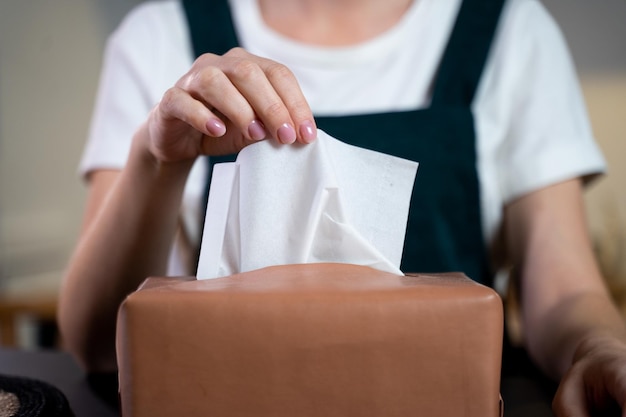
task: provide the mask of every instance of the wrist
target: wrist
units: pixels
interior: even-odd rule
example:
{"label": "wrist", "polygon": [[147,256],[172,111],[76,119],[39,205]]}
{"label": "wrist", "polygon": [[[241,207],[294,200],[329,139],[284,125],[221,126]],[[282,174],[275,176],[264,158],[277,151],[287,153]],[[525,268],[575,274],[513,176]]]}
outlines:
{"label": "wrist", "polygon": [[618,332],[607,329],[595,330],[581,337],[572,357],[572,363],[575,363],[585,357],[596,353],[600,353],[606,350],[612,350],[617,349],[626,351],[626,333],[622,331]]}

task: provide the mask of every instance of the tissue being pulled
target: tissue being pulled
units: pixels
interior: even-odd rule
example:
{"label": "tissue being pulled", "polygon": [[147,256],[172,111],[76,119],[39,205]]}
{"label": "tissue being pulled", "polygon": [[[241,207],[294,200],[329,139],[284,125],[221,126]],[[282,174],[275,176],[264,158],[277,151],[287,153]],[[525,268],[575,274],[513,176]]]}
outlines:
{"label": "tissue being pulled", "polygon": [[274,265],[325,262],[349,263],[363,265],[398,274],[404,241],[409,205],[418,163],[346,144],[319,130],[317,140],[309,145],[279,145],[268,139],[242,149],[234,163],[215,164],[213,171],[197,275],[198,279],[215,278]]}

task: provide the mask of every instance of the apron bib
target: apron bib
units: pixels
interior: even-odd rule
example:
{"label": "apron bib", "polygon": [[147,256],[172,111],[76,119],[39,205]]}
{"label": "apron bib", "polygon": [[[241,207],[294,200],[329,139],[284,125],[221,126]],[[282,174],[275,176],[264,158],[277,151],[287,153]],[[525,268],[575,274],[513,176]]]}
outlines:
{"label": "apron bib", "polygon": [[[431,103],[428,108],[409,111],[315,118],[317,126],[332,136],[349,144],[416,161],[420,164],[412,195],[401,267],[402,272],[434,272],[461,271],[477,282],[491,286],[492,278],[482,228],[479,185],[476,156],[476,137],[471,105],[487,58],[504,0],[465,0],[462,4],[435,78]],[[189,24],[194,53],[198,56],[207,52],[222,54],[238,44],[227,0],[184,0],[183,4]],[[210,173],[214,163],[234,160],[234,156],[210,158]]]}

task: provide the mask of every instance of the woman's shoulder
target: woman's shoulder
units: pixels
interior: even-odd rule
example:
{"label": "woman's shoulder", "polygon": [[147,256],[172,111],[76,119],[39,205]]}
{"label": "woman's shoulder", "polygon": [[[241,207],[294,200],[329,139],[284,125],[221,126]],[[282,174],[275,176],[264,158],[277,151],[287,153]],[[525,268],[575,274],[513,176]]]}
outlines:
{"label": "woman's shoulder", "polygon": [[523,80],[529,81],[533,78],[572,72],[574,69],[568,46],[558,24],[545,6],[538,0],[509,0],[505,3],[496,37],[492,46],[490,62],[491,66],[487,69],[487,73],[496,73],[501,81],[503,76],[511,80],[511,85],[523,88]]}
{"label": "woman's shoulder", "polygon": [[507,0],[505,4],[499,30],[502,34],[518,38],[529,40],[533,39],[535,40],[553,36],[561,37],[560,30],[556,21],[540,0]]}
{"label": "woman's shoulder", "polygon": [[180,27],[184,27],[184,15],[181,2],[176,0],[165,0],[163,1],[149,1],[140,3],[131,9],[124,17],[113,34],[113,36],[131,37],[154,36],[154,32],[165,32],[174,30]]}
{"label": "woman's shoulder", "polygon": [[168,56],[172,59],[178,58],[187,62],[188,46],[189,40],[185,16],[181,1],[172,0],[142,2],[130,10],[110,36],[108,48],[115,53],[111,55],[124,55],[127,60],[154,63],[162,60]]}
{"label": "woman's shoulder", "polygon": [[182,4],[180,0],[163,0],[157,1],[154,0],[150,1],[144,1],[134,6],[126,15],[126,20],[143,19],[148,19],[163,16],[167,16],[182,11]]}

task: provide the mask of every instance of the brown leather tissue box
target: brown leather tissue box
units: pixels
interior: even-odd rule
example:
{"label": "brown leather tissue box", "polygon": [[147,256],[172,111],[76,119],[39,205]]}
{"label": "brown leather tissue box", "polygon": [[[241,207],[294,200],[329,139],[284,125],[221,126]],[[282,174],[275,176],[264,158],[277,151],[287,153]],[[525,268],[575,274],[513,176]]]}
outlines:
{"label": "brown leather tissue box", "polygon": [[123,303],[119,313],[117,345],[122,411],[124,416],[309,417],[353,416],[357,417],[380,416],[494,417],[500,415],[499,391],[503,324],[501,299],[493,290],[472,281],[461,274],[399,276],[360,266],[341,264],[306,264],[271,267],[218,279],[182,282],[175,279],[150,279]]}

